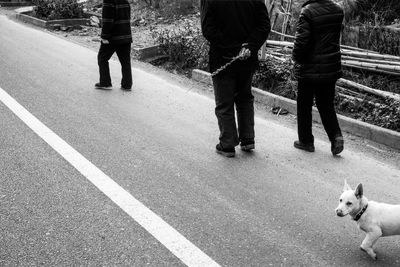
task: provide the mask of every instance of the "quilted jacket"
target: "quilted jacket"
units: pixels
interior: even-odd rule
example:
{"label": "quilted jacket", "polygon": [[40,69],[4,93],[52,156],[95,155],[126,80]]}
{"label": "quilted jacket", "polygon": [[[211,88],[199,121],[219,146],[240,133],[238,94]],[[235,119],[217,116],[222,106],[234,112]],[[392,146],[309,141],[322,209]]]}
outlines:
{"label": "quilted jacket", "polygon": [[325,81],[336,80],[341,77],[342,73],[341,66],[340,37],[344,15],[343,9],[331,0],[311,0],[303,4],[297,25],[294,45],[292,57],[295,62],[295,76],[299,79],[315,81]]}

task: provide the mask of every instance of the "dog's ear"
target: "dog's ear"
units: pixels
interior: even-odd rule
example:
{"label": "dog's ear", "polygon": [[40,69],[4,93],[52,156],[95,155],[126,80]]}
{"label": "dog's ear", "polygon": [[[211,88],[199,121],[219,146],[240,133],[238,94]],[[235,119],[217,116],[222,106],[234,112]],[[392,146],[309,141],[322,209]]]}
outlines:
{"label": "dog's ear", "polygon": [[361,183],[359,183],[355,191],[355,196],[358,198],[356,199],[360,199],[363,195],[363,187]]}
{"label": "dog's ear", "polygon": [[345,178],[344,183],[343,191],[352,190],[352,189],[348,184],[346,179]]}

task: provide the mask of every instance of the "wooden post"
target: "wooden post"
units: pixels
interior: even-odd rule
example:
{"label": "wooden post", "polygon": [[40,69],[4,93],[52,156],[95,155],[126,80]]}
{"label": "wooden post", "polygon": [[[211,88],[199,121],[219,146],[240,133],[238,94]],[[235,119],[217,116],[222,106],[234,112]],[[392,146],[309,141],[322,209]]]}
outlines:
{"label": "wooden post", "polygon": [[[275,24],[276,18],[276,16],[275,15],[275,19],[271,19],[274,17],[273,11],[275,6],[275,0],[265,0],[265,5],[266,5],[270,20],[271,25],[271,29],[272,31]],[[261,60],[265,60],[266,56],[266,41],[262,47],[260,52],[261,56],[260,55]]]}
{"label": "wooden post", "polygon": [[280,2],[282,3],[282,7],[284,11],[284,18],[282,28],[281,42],[285,40],[285,36],[283,35],[286,35],[287,26],[289,22],[291,16],[291,12],[292,8],[293,0],[288,0],[288,2],[286,2],[286,6],[287,7],[283,8],[283,0]]}

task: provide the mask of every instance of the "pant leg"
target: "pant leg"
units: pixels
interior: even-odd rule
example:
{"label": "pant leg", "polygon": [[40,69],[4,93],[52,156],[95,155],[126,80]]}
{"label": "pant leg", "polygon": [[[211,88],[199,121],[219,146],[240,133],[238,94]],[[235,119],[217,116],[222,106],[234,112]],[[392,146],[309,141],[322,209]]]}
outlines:
{"label": "pant leg", "polygon": [[314,97],[314,86],[312,83],[304,81],[298,81],[297,105],[297,111],[298,133],[298,137],[300,142],[305,143],[314,143],[314,138],[312,134],[312,109]]}
{"label": "pant leg", "polygon": [[336,81],[328,81],[330,82],[325,82],[318,85],[315,92],[316,98],[316,103],[321,119],[322,123],[330,141],[332,141],[338,136],[342,136],[341,129],[340,129],[335,109],[334,105],[335,87]]}
{"label": "pant leg", "polygon": [[254,74],[255,68],[254,64],[249,62],[239,62],[238,70],[236,74],[237,80],[235,91],[235,99],[234,99],[236,106],[239,136],[239,140],[252,139],[254,140],[255,136],[254,127],[254,97],[251,91],[252,78]]}
{"label": "pant leg", "polygon": [[220,133],[219,140],[223,147],[228,148],[234,147],[239,144],[237,130],[235,118],[234,103],[234,92],[236,85],[236,80],[235,74],[227,70],[226,70],[213,77],[213,81],[215,98],[216,105],[215,112],[218,122]]}
{"label": "pant leg", "polygon": [[110,74],[109,65],[109,60],[114,53],[115,52],[115,48],[113,45],[109,44],[105,44],[101,43],[97,58],[98,60],[99,72],[100,78],[99,82],[103,85],[112,85]]}
{"label": "pant leg", "polygon": [[122,74],[121,85],[123,88],[130,89],[132,86],[132,79],[131,58],[131,43],[127,43],[129,44],[118,45],[116,51],[118,57],[121,65],[121,72]]}

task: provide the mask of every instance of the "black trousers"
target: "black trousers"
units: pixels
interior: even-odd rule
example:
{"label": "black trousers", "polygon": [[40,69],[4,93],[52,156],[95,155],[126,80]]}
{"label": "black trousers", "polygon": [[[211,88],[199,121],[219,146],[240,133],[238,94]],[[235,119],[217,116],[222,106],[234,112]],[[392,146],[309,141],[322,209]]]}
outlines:
{"label": "black trousers", "polygon": [[[213,77],[214,92],[216,105],[215,112],[218,122],[220,133],[219,140],[223,147],[228,148],[232,148],[239,144],[239,141],[247,139],[254,139],[255,135],[254,130],[254,97],[251,91],[251,85],[256,65],[254,62],[246,61],[237,61],[230,66]],[[236,127],[235,110],[236,105],[237,121],[237,125]]]}
{"label": "black trousers", "polygon": [[298,83],[297,108],[298,133],[299,141],[305,143],[314,143],[314,138],[312,134],[312,108],[315,96],[316,105],[320,115],[322,123],[330,141],[332,142],[337,136],[342,136],[341,129],[340,129],[334,105],[335,87],[336,81],[317,82],[300,80]]}
{"label": "black trousers", "polygon": [[121,65],[122,78],[121,81],[121,87],[128,89],[132,88],[132,81],[131,58],[131,43],[123,44],[119,45],[109,44],[104,44],[102,42],[98,54],[98,62],[100,78],[100,84],[108,86],[108,85],[112,85],[110,74],[109,65],[109,61],[113,54],[116,52]]}

